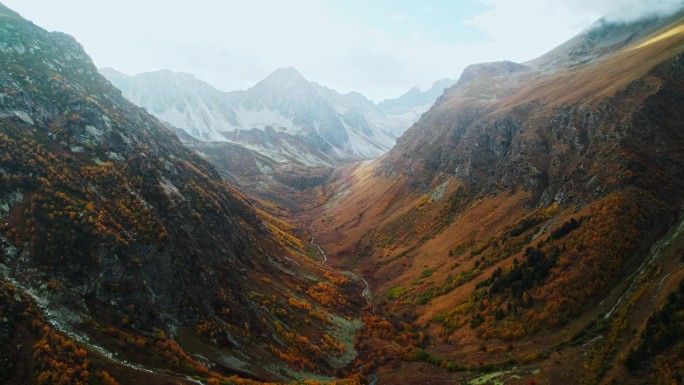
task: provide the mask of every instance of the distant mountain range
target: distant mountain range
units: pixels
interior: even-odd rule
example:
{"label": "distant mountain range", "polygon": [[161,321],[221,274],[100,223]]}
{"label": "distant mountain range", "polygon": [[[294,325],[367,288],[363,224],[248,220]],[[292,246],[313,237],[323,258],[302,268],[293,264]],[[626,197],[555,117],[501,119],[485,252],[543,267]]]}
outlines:
{"label": "distant mountain range", "polygon": [[427,91],[421,91],[418,87],[414,87],[404,94],[397,98],[384,100],[377,105],[379,109],[388,113],[395,111],[401,111],[413,108],[417,106],[429,106],[433,105],[436,99],[443,94],[445,89],[451,87],[456,81],[452,79],[446,78],[436,81]]}
{"label": "distant mountain range", "polygon": [[[75,38],[41,28],[0,4],[0,384],[150,384],[452,384],[682,384],[684,366],[684,12],[628,22],[600,22],[545,55],[524,63],[500,61],[467,66],[454,86],[447,79],[425,92],[414,89],[401,97],[376,104],[357,93],[342,94],[307,80],[293,68],[279,69],[247,91],[224,93],[189,75],[163,71],[130,77],[107,69],[104,78]],[[386,154],[372,161],[344,163],[379,155],[392,146]]]}
{"label": "distant mountain range", "polygon": [[392,148],[397,138],[417,120],[454,81],[447,79],[438,81],[424,93],[415,87],[401,97],[375,104],[359,93],[353,92],[342,94],[304,78],[294,67],[279,69],[246,91],[223,92],[189,74],[164,70],[129,76],[110,68],[100,69],[101,73],[121,90],[125,97],[165,122],[198,140],[212,142],[234,142],[254,150],[278,162],[289,161],[306,165],[328,165],[348,161],[375,158]]}

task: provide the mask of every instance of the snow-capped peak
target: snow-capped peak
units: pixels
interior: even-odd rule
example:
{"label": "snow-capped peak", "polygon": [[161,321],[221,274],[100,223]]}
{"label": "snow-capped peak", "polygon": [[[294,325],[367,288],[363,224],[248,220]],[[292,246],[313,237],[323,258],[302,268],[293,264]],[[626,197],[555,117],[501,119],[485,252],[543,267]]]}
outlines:
{"label": "snow-capped peak", "polygon": [[246,91],[222,92],[192,75],[165,70],[129,76],[108,68],[101,71],[127,98],[173,126],[183,130],[194,138],[206,141],[230,141],[243,144],[275,159],[297,159],[307,163],[324,163],[377,157],[391,148],[397,139],[430,105],[415,105],[415,100],[425,101],[413,92],[411,98],[405,97],[390,111],[377,106],[362,95],[355,92],[340,94],[336,91],[308,80],[292,66],[278,69]]}

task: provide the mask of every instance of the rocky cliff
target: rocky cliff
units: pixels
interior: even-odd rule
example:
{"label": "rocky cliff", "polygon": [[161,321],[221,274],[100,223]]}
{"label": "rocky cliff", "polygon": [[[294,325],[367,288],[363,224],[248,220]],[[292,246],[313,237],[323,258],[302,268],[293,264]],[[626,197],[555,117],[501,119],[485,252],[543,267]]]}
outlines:
{"label": "rocky cliff", "polygon": [[[684,271],[681,262],[684,239],[682,220],[684,157],[684,85],[683,18],[681,14],[626,24],[601,22],[539,59],[520,64],[504,61],[468,66],[458,81],[397,142],[396,146],[376,162],[345,168],[327,190],[330,202],[307,213],[333,263],[362,272],[375,292],[375,304],[388,319],[408,323],[427,334],[429,343],[402,356],[408,362],[381,369],[380,376],[389,381],[421,381],[427,377],[441,383],[501,381],[515,383],[592,384],[615,383],[665,383],[684,375],[681,362],[682,343],[653,344],[653,331],[671,336],[681,323],[663,324],[674,312]],[[645,350],[659,353],[637,365]]]}
{"label": "rocky cliff", "polygon": [[[293,229],[254,206],[242,193],[221,178],[215,168],[182,145],[177,136],[151,115],[131,103],[99,73],[81,46],[70,36],[45,31],[0,4],[0,267],[2,286],[0,337],[4,346],[23,346],[36,350],[35,354],[3,349],[1,379],[20,384],[28,378],[72,378],[87,378],[87,365],[69,366],[89,353],[97,358],[98,366],[148,377],[144,383],[155,383],[164,377],[199,376],[227,381],[227,375],[237,373],[254,378],[287,380],[293,378],[290,370],[325,370],[329,372],[348,364],[354,358],[353,337],[347,354],[340,359],[342,348],[328,356],[321,344],[343,343],[327,334],[336,328],[328,317],[345,312],[346,300],[324,308],[316,302],[338,293],[342,281],[358,296],[356,284],[348,280],[327,283],[323,269],[304,256],[305,246],[291,234]],[[172,339],[190,341],[193,353],[211,356],[214,361],[192,359]],[[324,288],[328,294],[306,294],[314,284]],[[301,342],[293,347],[295,336]]]}

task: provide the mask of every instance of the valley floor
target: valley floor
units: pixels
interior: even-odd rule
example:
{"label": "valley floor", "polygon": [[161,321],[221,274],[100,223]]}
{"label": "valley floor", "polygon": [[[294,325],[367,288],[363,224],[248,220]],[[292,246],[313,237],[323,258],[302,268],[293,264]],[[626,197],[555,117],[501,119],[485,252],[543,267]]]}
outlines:
{"label": "valley floor", "polygon": [[[496,238],[503,248],[543,247],[541,240],[553,241],[551,234],[572,219],[591,216],[591,211],[554,207],[543,213],[523,207],[524,195],[507,193],[468,201],[463,211],[453,211],[454,221],[440,225],[447,206],[463,192],[458,181],[448,179],[426,195],[405,195],[371,169],[372,164],[360,163],[338,171],[340,176],[326,191],[327,201],[303,212],[295,221],[316,235],[310,241],[326,265],[362,276],[370,288],[372,314],[365,316],[363,333],[356,335],[359,352],[366,361],[364,369],[378,375],[379,383],[424,384],[577,384],[607,383],[642,384],[653,380],[653,370],[661,376],[670,364],[655,362],[649,371],[626,369],[625,360],[638,344],[638,336],[658,303],[662,303],[684,277],[684,221],[676,225],[649,250],[641,266],[627,264],[626,269],[634,272],[603,294],[599,303],[554,326],[538,327],[520,335],[486,334],[458,310],[471,301],[480,281],[511,262],[516,251],[473,271],[476,255],[487,255],[492,240]],[[443,282],[451,283],[460,279],[453,289],[443,290]],[[669,353],[670,360],[677,356],[677,348]],[[501,327],[494,320],[490,327]],[[495,248],[492,256],[503,251]]]}

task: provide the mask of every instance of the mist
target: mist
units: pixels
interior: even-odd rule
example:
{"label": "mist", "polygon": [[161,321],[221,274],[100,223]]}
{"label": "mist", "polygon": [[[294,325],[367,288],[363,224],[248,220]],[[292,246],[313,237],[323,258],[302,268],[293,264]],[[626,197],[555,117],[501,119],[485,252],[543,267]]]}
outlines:
{"label": "mist", "polygon": [[48,29],[69,33],[81,42],[98,67],[111,67],[129,75],[163,69],[190,73],[224,91],[247,89],[278,68],[294,66],[308,79],[343,92],[356,91],[375,101],[396,97],[415,86],[425,90],[437,79],[458,77],[464,67],[472,63],[502,60],[522,62],[535,58],[567,40],[605,15],[609,20],[630,21],[645,16],[671,13],[682,7],[684,0],[520,0],[427,1],[420,5],[404,2],[384,2],[305,0],[286,2],[267,0],[217,2],[208,0],[198,0],[191,3],[123,0],[116,2],[94,2],[86,0],[3,0],[5,4],[20,12],[23,16]]}
{"label": "mist", "polygon": [[651,0],[647,1],[639,0],[603,0],[599,1],[593,0],[575,0],[565,2],[572,12],[577,12],[588,11],[602,15],[607,21],[620,22],[631,22],[642,18],[658,16],[666,16],[674,13],[684,8],[684,0]]}

